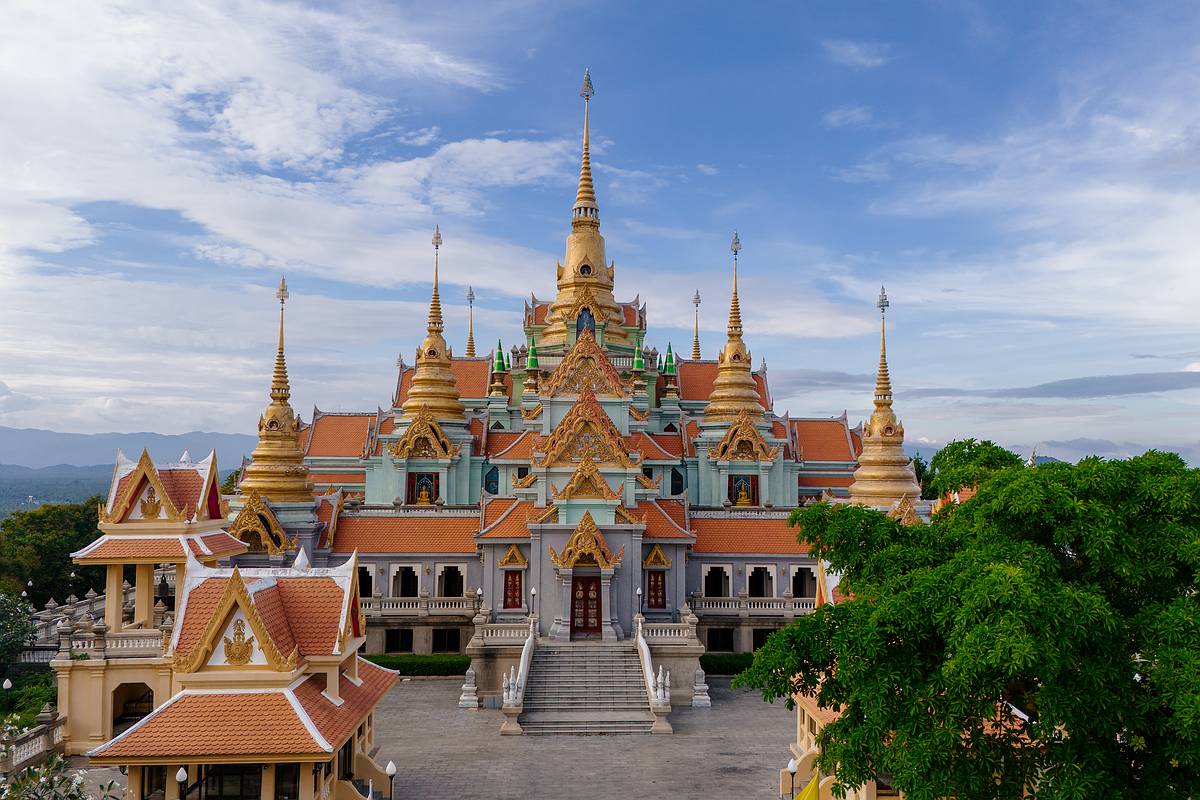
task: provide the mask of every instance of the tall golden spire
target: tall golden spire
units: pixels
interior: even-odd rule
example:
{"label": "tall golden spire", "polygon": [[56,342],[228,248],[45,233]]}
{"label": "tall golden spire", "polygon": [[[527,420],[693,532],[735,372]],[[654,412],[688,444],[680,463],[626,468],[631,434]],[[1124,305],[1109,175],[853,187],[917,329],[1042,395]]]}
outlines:
{"label": "tall golden spire", "polygon": [[737,261],[741,246],[740,239],[735,231],[730,248],[733,254],[733,284],[727,333],[727,341],[718,357],[718,371],[704,414],[704,422],[729,421],[747,411],[756,421],[761,418],[764,410],[761,404],[757,385],[752,373],[751,355],[742,338],[742,324],[737,286]]}
{"label": "tall golden spire", "polygon": [[413,419],[423,411],[427,411],[437,419],[464,419],[464,407],[458,392],[447,345],[442,333],[444,328],[439,293],[439,252],[442,241],[440,227],[436,227],[432,242],[435,252],[435,266],[426,337],[416,355],[416,363],[411,385],[402,407],[404,419]]}
{"label": "tall golden spire", "polygon": [[701,360],[701,353],[699,337],[698,316],[699,307],[701,302],[700,294],[697,288],[694,294],[693,303],[695,308],[694,321],[694,336],[692,352],[691,356],[692,360]]}
{"label": "tall golden spire", "polygon": [[852,501],[887,510],[906,496],[910,500],[918,499],[921,491],[908,457],[903,450],[904,430],[892,407],[892,389],[886,354],[886,311],[890,304],[883,286],[876,304],[881,314],[880,355],[874,397],[874,410],[864,427],[862,437],[863,447],[849,492]]}
{"label": "tall golden spire", "polygon": [[290,388],[286,365],[284,345],[284,306],[290,295],[285,281],[282,277],[276,295],[280,303],[278,341],[270,394],[270,401],[260,418],[258,428],[259,440],[252,455],[252,463],[247,466],[240,488],[244,494],[255,492],[274,502],[303,502],[312,500],[312,487],[297,436],[299,426],[290,403]]}
{"label": "tall golden spire", "polygon": [[473,332],[473,304],[475,297],[472,286],[468,286],[466,297],[469,307],[469,324],[465,355],[468,359],[476,357],[475,342]]}
{"label": "tall golden spire", "polygon": [[557,267],[557,295],[547,314],[546,327],[539,339],[539,346],[551,348],[568,344],[577,328],[577,321],[586,311],[594,322],[597,336],[605,344],[633,345],[632,338],[623,326],[624,316],[613,295],[615,268],[606,261],[604,240],[600,232],[600,220],[590,162],[590,98],[595,94],[590,73],[586,69],[580,93],[585,103],[582,155],[577,195],[572,210],[572,226],[567,238],[565,258]]}

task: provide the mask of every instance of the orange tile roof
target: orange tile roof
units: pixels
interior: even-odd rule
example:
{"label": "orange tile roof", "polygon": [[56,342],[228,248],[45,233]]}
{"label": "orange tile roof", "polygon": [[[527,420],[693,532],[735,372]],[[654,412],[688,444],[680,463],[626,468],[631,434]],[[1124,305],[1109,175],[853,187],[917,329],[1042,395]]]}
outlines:
{"label": "orange tile roof", "polygon": [[[528,520],[534,514],[535,504],[531,501],[523,501],[511,503],[501,509],[497,509],[498,513],[493,514],[491,510],[497,501],[493,501],[485,511],[485,519],[491,519],[479,538],[525,538],[529,537]],[[505,513],[508,509],[512,510]]]}
{"label": "orange tile roof", "polygon": [[550,302],[538,301],[534,301],[532,308],[534,317],[533,322],[539,325],[544,324],[550,306]]}
{"label": "orange tile roof", "polygon": [[853,448],[853,452],[856,459],[861,455],[863,449],[862,438],[860,433],[856,431],[851,431],[850,435]]}
{"label": "orange tile roof", "polygon": [[374,413],[346,414],[321,413],[314,417],[306,457],[359,457],[363,452],[371,425],[375,418]]}
{"label": "orange tile roof", "polygon": [[431,515],[374,517],[341,515],[332,552],[349,553],[355,550],[366,553],[475,553],[474,536],[480,526],[478,516],[462,517]]}
{"label": "orange tile roof", "polygon": [[483,529],[485,530],[493,524],[518,501],[516,498],[510,498],[496,497],[488,500],[484,507],[483,512],[484,516],[483,523]]}
{"label": "orange tile roof", "polygon": [[202,758],[245,756],[322,755],[329,752],[313,738],[283,690],[257,692],[219,693],[180,693],[126,732],[90,754],[94,759],[106,761],[122,759],[160,759],[191,760]]}
{"label": "orange tile roof", "polygon": [[849,487],[853,482],[853,475],[848,474],[835,476],[819,475],[808,475],[801,472],[798,476],[798,486],[823,488],[824,487]]}
{"label": "orange tile roof", "polygon": [[[261,617],[268,634],[277,651],[286,658],[297,648],[298,644],[289,624],[289,614],[298,610],[285,607],[278,582],[252,593],[254,605]],[[296,621],[300,627],[310,627],[307,620],[297,617]],[[316,651],[322,654],[329,654],[333,648],[327,648],[323,651]],[[338,591],[339,602],[342,594],[338,585],[333,584]],[[333,628],[337,631],[338,623],[335,619]]]}
{"label": "orange tile roof", "polygon": [[633,326],[637,325],[638,309],[636,303],[621,303],[621,308],[623,315],[623,322],[625,326]]}
{"label": "orange tile roof", "polygon": [[182,620],[177,620],[176,624],[180,626],[173,652],[181,656],[187,656],[198,643],[211,617],[217,610],[228,579],[223,577],[211,577],[190,588],[185,595],[183,606],[178,613],[182,616]]}
{"label": "orange tile roof", "polygon": [[802,460],[829,461],[838,461],[847,462],[856,460],[852,450],[847,426],[843,419],[837,418],[825,420],[791,420],[791,425],[797,436]]}
{"label": "orange tile roof", "polygon": [[343,702],[340,706],[336,706],[321,695],[325,685],[325,675],[314,675],[295,688],[294,695],[325,740],[336,748],[348,739],[371,712],[396,681],[398,675],[359,658],[357,666],[360,685],[356,685],[347,678],[344,673],[339,673],[339,694]]}
{"label": "orange tile roof", "polygon": [[329,484],[363,484],[365,481],[365,472],[339,472],[335,473],[319,472],[310,472],[311,477],[314,484],[328,485]]}
{"label": "orange tile roof", "polygon": [[532,456],[535,433],[531,429],[520,433],[510,432],[489,432],[487,443],[487,455],[491,458],[529,460]]}
{"label": "orange tile roof", "polygon": [[298,430],[297,435],[299,446],[302,451],[306,450],[313,430],[311,425],[306,424]]}
{"label": "orange tile roof", "polygon": [[188,510],[196,508],[200,498],[200,494],[204,487],[204,477],[194,469],[182,468],[178,469],[157,469],[162,484],[172,503],[177,509]]}
{"label": "orange tile roof", "polygon": [[685,426],[685,433],[686,455],[693,458],[696,454],[695,447],[695,440],[698,436],[699,432],[698,422],[694,421],[688,421]]}
{"label": "orange tile roof", "polygon": [[178,563],[184,560],[183,546],[179,537],[131,537],[101,536],[94,543],[72,555],[76,563],[105,563],[116,560],[133,561],[152,559],[166,563]]}
{"label": "orange tile roof", "polygon": [[683,454],[682,442],[678,434],[647,434],[642,431],[627,438],[628,448],[640,450],[643,457],[650,460],[678,459]]}
{"label": "orange tile roof", "polygon": [[[717,375],[718,363],[713,360],[694,361],[690,360],[680,360],[678,364],[680,398],[684,400],[707,400],[710,394]],[[761,374],[755,373],[753,376],[758,389],[760,402],[766,410],[769,406],[768,394],[765,380]]]}
{"label": "orange tile roof", "polygon": [[[487,356],[479,358],[453,358],[451,364],[451,369],[460,398],[486,398],[491,375],[491,360]],[[399,376],[395,400],[396,407],[402,406],[408,396],[414,373],[413,366],[406,366]]]}
{"label": "orange tile roof", "polygon": [[669,500],[657,500],[638,503],[638,513],[644,516],[646,523],[645,538],[688,538],[687,531],[683,530],[685,522],[683,505],[681,501]]}
{"label": "orange tile roof", "polygon": [[691,530],[697,536],[693,551],[700,553],[807,554],[808,546],[797,543],[798,529],[788,527],[786,518],[709,518],[701,519],[693,517],[691,521]]}
{"label": "orange tile roof", "polygon": [[[297,577],[277,580],[276,587],[282,607],[286,610],[286,620],[301,654],[330,654],[334,652],[340,632],[341,615],[345,597],[342,588],[333,580],[326,578],[305,578]],[[291,651],[280,646],[279,650],[286,655]],[[258,605],[258,593],[254,598]]]}
{"label": "orange tile roof", "polygon": [[205,549],[209,550],[208,554],[200,553],[200,558],[209,557],[224,558],[224,557],[245,552],[248,548],[243,542],[225,531],[220,531],[215,533],[203,535],[199,537]]}

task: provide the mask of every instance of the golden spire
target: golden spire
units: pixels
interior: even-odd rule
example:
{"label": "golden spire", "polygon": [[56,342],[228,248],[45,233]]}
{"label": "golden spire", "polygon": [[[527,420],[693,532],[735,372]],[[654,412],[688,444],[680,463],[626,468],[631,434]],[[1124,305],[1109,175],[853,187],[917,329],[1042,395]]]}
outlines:
{"label": "golden spire", "polygon": [[426,337],[416,355],[416,363],[411,385],[402,407],[404,419],[413,419],[425,410],[438,419],[464,419],[464,407],[458,392],[446,341],[442,335],[443,323],[439,293],[439,251],[443,240],[438,226],[431,241],[435,251],[435,266]]}
{"label": "golden spire", "polygon": [[701,353],[699,337],[698,316],[699,307],[701,302],[701,298],[698,289],[694,292],[693,303],[695,307],[694,322],[694,338],[691,358],[694,360],[701,360]]}
{"label": "golden spire", "polygon": [[863,447],[849,492],[852,501],[887,510],[905,498],[918,499],[921,491],[908,457],[903,450],[904,430],[892,407],[892,389],[886,355],[886,311],[890,304],[883,286],[876,305],[881,314],[880,355],[874,397],[874,411],[863,429],[862,437]]}
{"label": "golden spire", "polygon": [[546,327],[539,338],[539,345],[546,348],[565,347],[571,343],[573,333],[578,330],[577,320],[585,312],[593,317],[596,335],[605,345],[616,344],[628,347],[633,344],[631,335],[624,327],[624,315],[613,295],[615,269],[606,259],[604,238],[600,233],[599,213],[590,164],[590,98],[595,94],[590,73],[586,69],[579,95],[585,100],[582,155],[578,188],[572,211],[572,228],[567,237],[565,258],[557,267],[557,295],[546,316]]}
{"label": "golden spire", "polygon": [[259,440],[240,486],[244,495],[254,492],[274,502],[303,502],[312,500],[312,486],[297,437],[299,426],[293,410],[290,406],[290,390],[284,350],[284,306],[289,296],[286,282],[282,277],[276,295],[280,303],[278,341],[270,394],[270,401],[260,418],[258,428]]}
{"label": "golden spire", "polygon": [[730,247],[733,254],[733,283],[726,343],[719,355],[718,371],[704,414],[704,422],[729,421],[746,412],[756,421],[761,418],[763,411],[757,384],[753,376],[751,356],[742,339],[742,324],[737,287],[737,261],[741,246],[740,239],[735,231]]}
{"label": "golden spire", "polygon": [[468,359],[476,357],[475,342],[473,332],[473,302],[475,298],[472,286],[468,286],[466,297],[469,307],[469,325],[465,355]]}

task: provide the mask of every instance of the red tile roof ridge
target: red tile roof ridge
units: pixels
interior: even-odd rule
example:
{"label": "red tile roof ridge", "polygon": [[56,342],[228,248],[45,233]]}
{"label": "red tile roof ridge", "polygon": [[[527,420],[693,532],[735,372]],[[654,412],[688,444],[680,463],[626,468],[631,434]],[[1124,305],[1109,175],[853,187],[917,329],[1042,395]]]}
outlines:
{"label": "red tile roof ridge", "polygon": [[522,505],[522,501],[517,498],[494,498],[497,499],[511,500],[513,501],[509,508],[505,509],[495,521],[485,529],[481,527],[478,535],[483,535],[492,530],[504,521],[507,517],[513,513],[515,509]]}
{"label": "red tile roof ridge", "polygon": [[[679,525],[663,507],[659,503],[659,499],[650,499],[649,503],[654,506],[663,517],[675,528],[681,532],[690,536],[692,535],[688,529]],[[681,502],[683,501],[669,500],[666,502],[677,502],[682,505],[685,516],[685,523],[687,519],[687,506]]]}
{"label": "red tile roof ridge", "polygon": [[[502,458],[504,454],[516,447],[528,436],[532,435],[535,433],[533,429],[526,429],[519,434],[504,450],[491,456],[491,458]],[[496,431],[496,433],[514,433],[514,431]]]}
{"label": "red tile roof ridge", "polygon": [[[679,456],[668,451],[661,446],[654,438],[657,435],[664,435],[664,434],[651,434],[644,432],[639,432],[642,439],[649,442],[661,453],[665,455],[667,459],[678,461]],[[669,436],[672,434],[668,433],[665,435]],[[642,457],[645,457],[645,452]],[[632,435],[630,438],[634,438]]]}

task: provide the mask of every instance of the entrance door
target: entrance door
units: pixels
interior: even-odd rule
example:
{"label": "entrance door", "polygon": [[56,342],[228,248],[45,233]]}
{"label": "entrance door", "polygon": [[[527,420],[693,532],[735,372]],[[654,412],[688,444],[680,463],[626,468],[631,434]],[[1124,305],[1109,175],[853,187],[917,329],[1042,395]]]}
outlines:
{"label": "entrance door", "polygon": [[601,617],[600,578],[596,576],[574,576],[572,583],[572,603],[570,632],[572,639],[597,638],[601,636]]}

